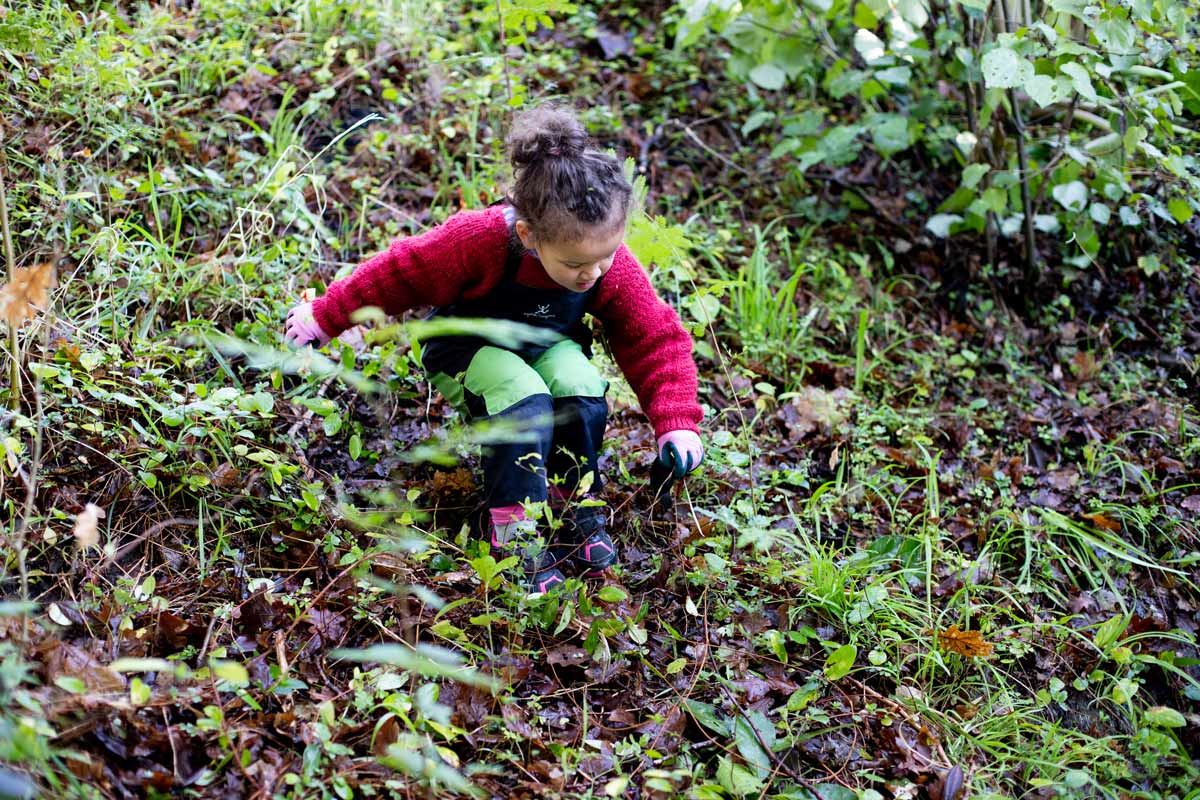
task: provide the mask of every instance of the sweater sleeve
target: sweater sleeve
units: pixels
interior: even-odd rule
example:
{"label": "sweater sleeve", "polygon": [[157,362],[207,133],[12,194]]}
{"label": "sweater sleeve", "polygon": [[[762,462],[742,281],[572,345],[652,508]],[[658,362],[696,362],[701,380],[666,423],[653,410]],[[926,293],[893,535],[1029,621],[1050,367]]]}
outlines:
{"label": "sweater sleeve", "polygon": [[684,329],[675,311],[656,295],[648,277],[627,247],[623,243],[618,250],[611,269],[601,282],[601,288],[591,310],[603,324],[615,359],[637,396],[658,437],[677,429],[697,432],[703,414],[697,399],[698,381],[690,334]]}
{"label": "sweater sleeve", "polygon": [[313,303],[315,320],[328,335],[335,336],[352,326],[351,315],[360,308],[374,306],[393,316],[415,307],[427,305],[446,305],[460,299],[484,295],[501,277],[508,235],[502,212],[498,209],[458,212],[441,225],[417,236],[397,238],[387,249],[359,265],[349,276],[330,285],[325,295]]}

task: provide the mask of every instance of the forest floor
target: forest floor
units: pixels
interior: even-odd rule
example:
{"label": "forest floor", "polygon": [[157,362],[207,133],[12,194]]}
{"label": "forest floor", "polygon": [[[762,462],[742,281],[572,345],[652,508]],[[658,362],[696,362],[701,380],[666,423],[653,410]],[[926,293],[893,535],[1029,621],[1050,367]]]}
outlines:
{"label": "forest floor", "polygon": [[[499,57],[493,11],[423,8],[419,31],[402,16],[330,2],[276,14],[268,2],[224,0],[84,12],[51,1],[0,13],[3,178],[18,264],[58,267],[50,302],[17,335],[20,389],[6,376],[0,438],[4,568],[0,628],[0,796],[95,797],[579,797],[718,798],[1193,797],[1200,778],[1200,535],[1199,274],[1194,262],[1153,274],[1104,269],[1020,290],[989,275],[979,243],[934,241],[922,227],[945,187],[915,159],[858,163],[807,179],[768,157],[771,136],[741,134],[742,88],[726,81],[717,55],[670,53],[670,8],[583,8]],[[650,191],[635,243],[659,291],[695,330],[707,451],[704,468],[678,487],[671,513],[654,508],[648,481],[654,436],[611,363],[613,413],[602,466],[622,565],[605,577],[531,600],[506,580],[469,528],[478,497],[473,434],[422,378],[403,325],[369,324],[365,344],[294,354],[281,344],[285,310],[393,239],[500,198],[505,98],[573,97],[597,140],[631,160]]]}

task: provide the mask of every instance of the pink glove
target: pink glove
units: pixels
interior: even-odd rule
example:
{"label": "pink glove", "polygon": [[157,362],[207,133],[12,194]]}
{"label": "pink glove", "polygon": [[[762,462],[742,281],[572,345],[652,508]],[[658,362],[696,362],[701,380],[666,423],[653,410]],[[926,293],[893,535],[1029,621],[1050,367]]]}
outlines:
{"label": "pink glove", "polygon": [[327,334],[316,321],[313,313],[311,301],[296,305],[287,314],[284,342],[294,346],[303,346],[311,344],[317,347],[321,347],[329,343],[333,337]]}
{"label": "pink glove", "polygon": [[672,468],[676,478],[680,478],[699,467],[703,459],[703,447],[699,435],[689,430],[675,430],[658,437],[657,444],[659,454],[658,458],[665,465]]}

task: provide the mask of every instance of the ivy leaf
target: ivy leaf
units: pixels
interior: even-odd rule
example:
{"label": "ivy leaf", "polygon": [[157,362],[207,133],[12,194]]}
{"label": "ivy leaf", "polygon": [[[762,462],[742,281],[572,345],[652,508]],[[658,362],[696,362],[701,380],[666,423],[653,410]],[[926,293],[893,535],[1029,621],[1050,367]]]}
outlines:
{"label": "ivy leaf", "polygon": [[991,88],[1014,88],[1022,86],[1034,76],[1034,66],[1012,49],[1004,47],[996,47],[983,56],[981,67],[986,87]]}
{"label": "ivy leaf", "polygon": [[1069,183],[1056,185],[1052,191],[1053,198],[1069,211],[1080,212],[1087,206],[1088,190],[1085,184],[1081,181],[1076,180]]}
{"label": "ivy leaf", "polygon": [[1089,208],[1089,214],[1093,221],[1101,225],[1107,225],[1111,218],[1111,210],[1106,204],[1098,202],[1093,202]]}
{"label": "ivy leaf", "polygon": [[1094,26],[1093,33],[1100,44],[1108,50],[1123,55],[1134,48],[1135,40],[1135,31],[1132,25],[1126,20],[1115,18],[1110,18],[1101,21]]}
{"label": "ivy leaf", "polygon": [[1058,83],[1053,77],[1045,75],[1033,75],[1024,85],[1025,92],[1042,108],[1059,101]]}
{"label": "ivy leaf", "polygon": [[1099,98],[1093,86],[1087,70],[1083,65],[1076,62],[1071,62],[1061,66],[1061,71],[1071,78],[1073,89],[1090,102],[1098,102]]}

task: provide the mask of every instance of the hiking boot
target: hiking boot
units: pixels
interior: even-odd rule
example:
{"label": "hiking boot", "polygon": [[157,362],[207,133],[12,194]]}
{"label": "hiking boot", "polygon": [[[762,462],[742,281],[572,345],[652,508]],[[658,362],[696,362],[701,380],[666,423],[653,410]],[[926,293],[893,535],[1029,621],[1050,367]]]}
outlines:
{"label": "hiking boot", "polygon": [[488,523],[491,530],[490,543],[499,560],[511,555],[519,556],[525,575],[525,584],[531,593],[543,593],[558,585],[565,583],[565,577],[558,567],[565,555],[556,548],[547,547],[543,538],[537,532],[536,524],[531,520],[516,520],[503,524]]}
{"label": "hiking boot", "polygon": [[570,556],[587,577],[599,577],[607,568],[617,563],[617,555],[614,543],[606,530],[607,516],[607,506],[586,506],[576,510],[575,514],[565,519],[560,538],[561,543],[570,549]]}

